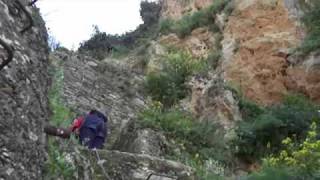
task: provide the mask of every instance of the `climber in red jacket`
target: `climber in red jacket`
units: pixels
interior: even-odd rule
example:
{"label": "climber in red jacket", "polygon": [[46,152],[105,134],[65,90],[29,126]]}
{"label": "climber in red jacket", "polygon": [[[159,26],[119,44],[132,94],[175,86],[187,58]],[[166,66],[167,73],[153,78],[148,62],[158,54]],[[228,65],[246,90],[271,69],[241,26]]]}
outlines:
{"label": "climber in red jacket", "polygon": [[107,136],[107,125],[106,127],[107,120],[106,116],[100,112],[96,110],[91,110],[87,115],[78,117],[79,118],[75,119],[70,129],[73,132],[77,135],[78,135],[80,143],[86,146],[91,149],[95,148],[100,149],[102,149],[104,143]]}
{"label": "climber in red jacket", "polygon": [[90,149],[102,149],[104,144],[107,137],[107,122],[108,120],[106,116],[102,113],[96,110],[91,110],[88,114],[79,117],[75,119],[70,127],[66,129],[64,128],[58,128],[51,126],[46,126],[44,131],[48,134],[51,135],[58,136],[62,138],[70,138],[70,136],[72,132],[79,138],[79,142]]}

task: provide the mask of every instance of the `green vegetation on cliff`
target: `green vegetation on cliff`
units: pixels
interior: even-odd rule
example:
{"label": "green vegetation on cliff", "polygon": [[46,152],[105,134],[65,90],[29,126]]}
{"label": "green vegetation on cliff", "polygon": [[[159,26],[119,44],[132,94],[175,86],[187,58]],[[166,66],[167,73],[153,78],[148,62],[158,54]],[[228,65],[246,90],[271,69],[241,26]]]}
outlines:
{"label": "green vegetation on cliff", "polygon": [[300,50],[303,54],[307,54],[320,48],[320,2],[315,0],[313,1],[311,1],[310,4],[311,4],[304,16],[303,15],[302,21],[304,24],[306,28],[307,32],[307,36],[300,47],[297,49]]}
{"label": "green vegetation on cliff", "polygon": [[239,107],[242,112],[244,120],[239,123],[236,130],[238,138],[235,141],[235,147],[237,156],[239,156],[248,160],[255,160],[270,154],[279,152],[283,148],[281,141],[288,137],[293,138],[298,141],[305,138],[308,129],[313,119],[318,118],[317,107],[304,97],[299,95],[289,95],[284,100],[282,104],[272,106],[263,108],[251,102],[240,100]]}
{"label": "green vegetation on cliff", "polygon": [[264,159],[263,168],[259,171],[254,173],[247,178],[249,180],[264,180],[277,178],[278,179],[288,179],[292,180],[305,179],[320,179],[319,169],[320,165],[320,143],[317,123],[313,122],[310,126],[305,139],[300,142],[288,137],[282,141],[283,148],[280,153],[270,156]]}
{"label": "green vegetation on cliff", "polygon": [[143,1],[141,3],[140,15],[144,23],[139,26],[136,30],[120,35],[114,35],[106,34],[105,32],[101,32],[97,26],[94,26],[94,30],[92,35],[90,39],[81,43],[79,48],[79,52],[86,53],[93,57],[98,59],[102,59],[109,55],[114,55],[118,57],[124,55],[128,55],[129,51],[139,46],[144,44],[145,41],[149,41],[156,36],[157,32],[158,21],[160,14],[161,7],[159,3],[155,2]]}
{"label": "green vegetation on cliff", "polygon": [[195,119],[188,113],[175,108],[168,109],[164,109],[162,104],[159,102],[155,102],[152,106],[141,113],[139,117],[140,125],[145,128],[150,128],[164,132],[166,136],[170,141],[172,143],[167,152],[167,158],[179,161],[194,168],[197,172],[197,175],[203,179],[210,179],[213,177],[224,176],[224,164],[230,156],[226,152],[226,146],[224,143],[222,135],[223,133],[219,131],[219,125],[207,121],[205,122],[201,122]]}
{"label": "green vegetation on cliff", "polygon": [[[53,125],[59,126],[66,127],[70,124],[70,120],[74,117],[74,114],[71,109],[70,109],[64,105],[62,96],[63,86],[63,70],[61,62],[53,62],[57,64],[51,66],[51,71],[52,83],[51,88],[49,94],[49,101],[50,109],[52,112],[49,123]],[[45,165],[44,173],[46,179],[58,179],[63,177],[63,179],[72,179],[75,169],[72,165],[68,160],[68,156],[61,148],[61,141],[54,137],[48,137],[48,158]]]}
{"label": "green vegetation on cliff", "polygon": [[186,83],[187,80],[192,74],[203,71],[207,67],[204,60],[198,59],[193,58],[191,54],[185,51],[172,50],[163,58],[164,64],[164,69],[160,72],[155,72],[147,74],[146,85],[146,91],[155,101],[159,101],[166,106],[170,106],[176,103],[180,100],[187,96],[188,90]]}
{"label": "green vegetation on cliff", "polygon": [[228,15],[232,12],[232,4],[230,0],[216,0],[212,5],[208,7],[198,11],[191,14],[188,14],[184,16],[179,20],[175,21],[170,19],[165,19],[160,22],[160,28],[159,28],[161,33],[166,34],[172,32],[176,33],[181,38],[185,37],[190,34],[193,30],[199,27],[202,27],[207,26],[214,32],[220,31],[219,30],[219,29],[215,24],[215,19],[214,17],[219,13],[223,11]]}

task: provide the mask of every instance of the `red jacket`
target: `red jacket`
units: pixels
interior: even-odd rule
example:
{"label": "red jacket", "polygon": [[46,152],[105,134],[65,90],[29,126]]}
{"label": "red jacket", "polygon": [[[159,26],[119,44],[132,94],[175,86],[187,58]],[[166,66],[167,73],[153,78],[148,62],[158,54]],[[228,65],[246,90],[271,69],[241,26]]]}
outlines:
{"label": "red jacket", "polygon": [[80,129],[81,126],[84,121],[84,117],[82,116],[79,117],[75,119],[74,120],[71,127],[72,132],[73,132]]}

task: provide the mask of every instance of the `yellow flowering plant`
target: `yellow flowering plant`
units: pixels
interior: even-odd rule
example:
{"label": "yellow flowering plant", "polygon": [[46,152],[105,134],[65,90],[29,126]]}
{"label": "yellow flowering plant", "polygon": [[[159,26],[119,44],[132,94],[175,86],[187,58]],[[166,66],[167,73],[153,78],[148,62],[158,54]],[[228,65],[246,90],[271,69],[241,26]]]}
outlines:
{"label": "yellow flowering plant", "polygon": [[286,147],[280,153],[279,155],[274,156],[274,155],[264,159],[265,165],[272,167],[286,167],[290,169],[293,169],[300,175],[311,177],[320,177],[320,141],[317,137],[318,133],[317,132],[317,125],[314,121],[310,127],[310,129],[307,134],[307,136],[303,142],[299,144],[295,144],[295,143],[291,138],[287,138],[282,141],[282,144]]}

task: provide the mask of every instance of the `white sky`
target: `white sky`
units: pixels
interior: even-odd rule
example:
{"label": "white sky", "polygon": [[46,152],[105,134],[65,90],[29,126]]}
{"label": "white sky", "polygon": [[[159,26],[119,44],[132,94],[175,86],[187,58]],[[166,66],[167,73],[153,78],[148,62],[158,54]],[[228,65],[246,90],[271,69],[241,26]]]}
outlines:
{"label": "white sky", "polygon": [[98,25],[100,30],[111,34],[122,34],[122,33],[134,30],[142,21],[139,13],[141,0],[40,0],[36,3],[40,10],[46,22],[46,26],[54,37],[64,46],[70,49],[73,48],[77,48],[80,42],[89,38],[93,30],[92,25]]}

